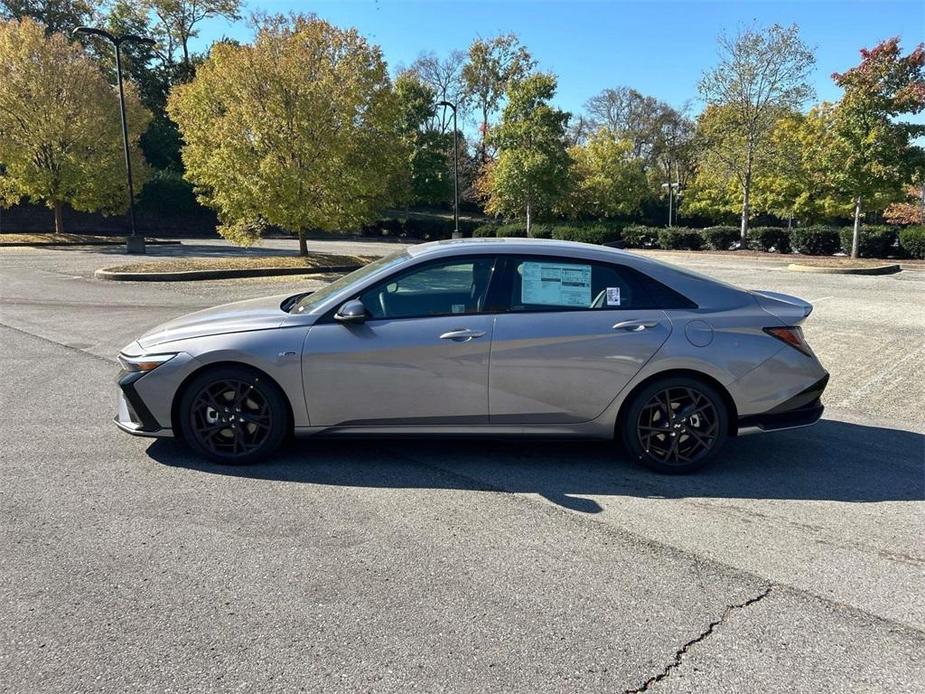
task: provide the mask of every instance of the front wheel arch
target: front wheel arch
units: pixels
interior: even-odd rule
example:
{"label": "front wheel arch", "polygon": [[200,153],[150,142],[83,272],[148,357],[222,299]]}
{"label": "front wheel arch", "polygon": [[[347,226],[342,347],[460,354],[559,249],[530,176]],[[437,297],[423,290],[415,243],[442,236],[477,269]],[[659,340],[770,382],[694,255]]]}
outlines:
{"label": "front wheel arch", "polygon": [[291,403],[284,389],[270,376],[264,371],[247,363],[228,360],[206,364],[189,374],[175,391],[171,407],[171,425],[175,438],[184,439],[183,429],[180,423],[179,409],[184,395],[190,384],[201,375],[207,372],[229,367],[249,370],[263,378],[277,390],[286,406],[286,414],[287,420],[286,429],[291,435],[294,425],[294,417]]}

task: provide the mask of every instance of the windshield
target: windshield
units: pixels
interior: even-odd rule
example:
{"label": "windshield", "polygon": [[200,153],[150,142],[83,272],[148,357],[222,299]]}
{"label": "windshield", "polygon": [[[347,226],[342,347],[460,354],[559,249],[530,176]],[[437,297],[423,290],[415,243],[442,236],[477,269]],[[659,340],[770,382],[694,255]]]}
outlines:
{"label": "windshield", "polygon": [[381,258],[342,277],[314,292],[305,296],[291,308],[290,313],[298,313],[309,312],[313,308],[352,284],[360,281],[384,268],[399,264],[410,257],[406,251],[400,251]]}

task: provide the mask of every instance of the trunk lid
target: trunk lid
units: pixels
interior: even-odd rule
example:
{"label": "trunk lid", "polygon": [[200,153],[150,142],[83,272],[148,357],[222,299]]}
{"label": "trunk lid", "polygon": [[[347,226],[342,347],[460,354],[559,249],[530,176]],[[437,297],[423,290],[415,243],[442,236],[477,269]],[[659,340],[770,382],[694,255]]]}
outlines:
{"label": "trunk lid", "polygon": [[758,304],[764,311],[778,319],[785,325],[799,325],[809,316],[813,309],[812,305],[803,299],[782,293],[764,290],[752,290],[748,292],[755,298]]}

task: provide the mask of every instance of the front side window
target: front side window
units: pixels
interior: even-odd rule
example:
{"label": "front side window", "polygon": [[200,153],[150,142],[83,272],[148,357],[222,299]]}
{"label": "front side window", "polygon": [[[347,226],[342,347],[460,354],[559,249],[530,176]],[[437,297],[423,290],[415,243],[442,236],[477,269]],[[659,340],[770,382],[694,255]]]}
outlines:
{"label": "front side window", "polygon": [[485,301],[495,262],[495,257],[471,257],[431,263],[391,278],[363,292],[359,297],[373,319],[406,318],[481,313],[485,307]]}

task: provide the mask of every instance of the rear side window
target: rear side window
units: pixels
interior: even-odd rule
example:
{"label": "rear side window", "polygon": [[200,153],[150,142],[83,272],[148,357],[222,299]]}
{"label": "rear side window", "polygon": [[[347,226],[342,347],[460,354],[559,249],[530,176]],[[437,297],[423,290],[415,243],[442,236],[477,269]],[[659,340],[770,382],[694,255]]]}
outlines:
{"label": "rear side window", "polygon": [[540,257],[515,257],[509,259],[505,285],[502,290],[509,301],[509,311],[516,312],[563,310],[625,310],[695,308],[695,304],[659,282],[629,267],[584,261],[568,258]]}

